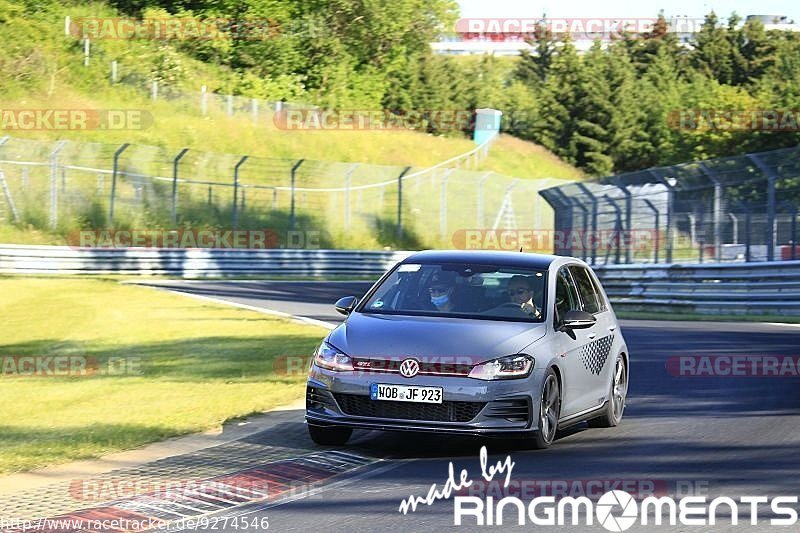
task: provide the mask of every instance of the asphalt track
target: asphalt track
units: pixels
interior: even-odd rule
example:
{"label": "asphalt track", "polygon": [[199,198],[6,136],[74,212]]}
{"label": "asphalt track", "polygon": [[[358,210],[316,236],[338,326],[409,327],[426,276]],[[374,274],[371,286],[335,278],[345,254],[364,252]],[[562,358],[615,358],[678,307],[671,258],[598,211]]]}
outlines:
{"label": "asphalt track", "polygon": [[[448,476],[448,463],[452,460],[457,475],[463,467],[477,484],[481,476],[479,449],[486,445],[491,465],[510,456],[514,463],[511,485],[504,494],[519,496],[526,503],[534,496],[568,488],[569,495],[581,496],[581,490],[594,491],[600,482],[607,489],[618,488],[645,495],[654,487],[657,495],[686,496],[799,496],[800,488],[800,380],[796,377],[691,377],[674,375],[667,370],[667,360],[678,355],[770,355],[797,356],[800,352],[800,326],[747,323],[622,321],[622,329],[631,352],[631,378],[627,409],[621,426],[609,429],[590,429],[583,424],[560,435],[553,448],[545,451],[528,450],[524,442],[470,439],[404,433],[356,432],[345,450],[376,460],[345,477],[283,503],[254,503],[226,512],[225,516],[268,517],[271,531],[375,531],[396,528],[413,531],[434,531],[453,527],[454,501],[442,500],[403,515],[398,511],[401,501],[411,495],[424,497],[433,483],[443,486]],[[369,284],[338,282],[173,282],[154,283],[177,291],[336,323],[342,319],[330,304],[342,295],[362,294]],[[322,451],[305,434],[302,409],[275,415],[275,425],[264,432],[263,438],[296,449],[297,456]],[[745,521],[737,526],[634,526],[628,531],[762,531],[776,529],[763,522],[754,526]],[[503,525],[503,529],[566,531],[606,531],[601,525],[541,527],[527,523],[526,527]],[[502,496],[496,483],[477,495]],[[506,514],[506,524],[515,524],[516,512]],[[468,518],[462,528],[475,529],[475,520]]]}

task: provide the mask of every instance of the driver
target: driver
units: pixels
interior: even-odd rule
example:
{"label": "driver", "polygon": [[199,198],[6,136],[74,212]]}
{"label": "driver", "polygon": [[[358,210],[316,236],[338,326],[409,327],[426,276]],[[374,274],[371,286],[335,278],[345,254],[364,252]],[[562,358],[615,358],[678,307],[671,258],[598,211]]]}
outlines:
{"label": "driver", "polygon": [[507,293],[511,303],[518,305],[520,310],[527,315],[539,319],[541,316],[541,312],[534,302],[534,286],[533,282],[529,277],[521,275],[515,275],[510,278],[507,287]]}

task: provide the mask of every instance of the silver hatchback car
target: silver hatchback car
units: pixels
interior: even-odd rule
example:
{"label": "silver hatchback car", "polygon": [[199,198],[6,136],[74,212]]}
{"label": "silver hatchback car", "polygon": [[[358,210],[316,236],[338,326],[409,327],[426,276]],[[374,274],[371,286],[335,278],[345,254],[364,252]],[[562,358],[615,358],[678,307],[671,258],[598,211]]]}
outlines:
{"label": "silver hatchback car", "polygon": [[335,307],[348,318],[328,335],[315,352],[307,384],[306,420],[311,438],[320,445],[346,444],[354,428],[421,431],[530,438],[536,448],[550,447],[559,429],[584,421],[595,427],[613,427],[622,419],[629,379],[629,353],[613,310],[594,272],[580,259],[525,253],[473,251],[424,251],[409,256],[384,275],[360,300],[352,295],[338,300]]}

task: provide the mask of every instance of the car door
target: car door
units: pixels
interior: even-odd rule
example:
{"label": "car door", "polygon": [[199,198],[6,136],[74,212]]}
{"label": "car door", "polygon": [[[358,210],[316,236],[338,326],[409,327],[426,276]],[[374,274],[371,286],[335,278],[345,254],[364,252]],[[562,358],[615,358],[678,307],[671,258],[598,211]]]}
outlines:
{"label": "car door", "polygon": [[582,355],[585,351],[585,345],[591,342],[589,329],[577,329],[570,331],[559,331],[561,323],[567,311],[572,310],[581,310],[581,304],[576,286],[568,267],[564,266],[556,272],[555,289],[552,311],[554,330],[553,347],[560,360],[561,366],[564,370],[562,377],[562,403],[561,414],[562,418],[568,417],[594,406],[590,388],[593,384],[590,373],[587,369]]}
{"label": "car door", "polygon": [[581,309],[593,315],[597,321],[594,326],[586,330],[587,342],[582,348],[579,357],[584,371],[587,400],[590,406],[600,405],[605,400],[609,392],[610,381],[614,370],[614,363],[611,351],[616,333],[616,322],[593,275],[586,267],[579,265],[571,265],[569,269],[576,286],[581,303]]}

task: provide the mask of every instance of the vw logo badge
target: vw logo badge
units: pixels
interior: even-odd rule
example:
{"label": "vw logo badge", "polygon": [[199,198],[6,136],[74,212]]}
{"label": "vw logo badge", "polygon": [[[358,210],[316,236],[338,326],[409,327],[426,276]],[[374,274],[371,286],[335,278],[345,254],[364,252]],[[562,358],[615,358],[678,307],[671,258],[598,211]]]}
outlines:
{"label": "vw logo badge", "polygon": [[401,375],[407,378],[411,378],[418,374],[420,369],[418,361],[414,359],[409,358],[402,361],[400,367],[400,371]]}

